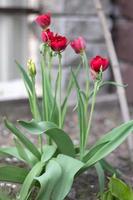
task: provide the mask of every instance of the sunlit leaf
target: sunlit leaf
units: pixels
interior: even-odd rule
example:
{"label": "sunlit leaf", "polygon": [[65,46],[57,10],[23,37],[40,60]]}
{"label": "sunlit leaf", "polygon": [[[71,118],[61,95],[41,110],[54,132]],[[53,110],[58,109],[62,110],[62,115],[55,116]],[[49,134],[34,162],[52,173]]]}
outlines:
{"label": "sunlit leaf", "polygon": [[120,200],[133,200],[133,192],[132,188],[119,179],[115,177],[111,177],[109,183],[109,189],[112,195]]}

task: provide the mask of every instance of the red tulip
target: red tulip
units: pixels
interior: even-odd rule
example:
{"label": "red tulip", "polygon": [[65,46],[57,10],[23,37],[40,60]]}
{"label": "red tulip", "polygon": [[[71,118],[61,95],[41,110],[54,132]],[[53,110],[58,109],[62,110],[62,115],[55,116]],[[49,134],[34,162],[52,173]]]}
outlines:
{"label": "red tulip", "polygon": [[51,21],[51,14],[49,13],[45,13],[47,14],[39,15],[35,20],[35,22],[43,29],[49,28],[47,27],[50,25]]}
{"label": "red tulip", "polygon": [[78,37],[77,39],[73,40],[70,44],[71,46],[77,54],[81,53],[85,50],[86,46],[86,43],[83,37]]}
{"label": "red tulip", "polygon": [[98,56],[94,57],[90,62],[90,64],[91,70],[92,70],[96,72],[99,72],[101,68],[102,71],[104,71],[108,68],[109,64],[109,60],[100,56]]}
{"label": "red tulip", "polygon": [[41,38],[44,43],[48,43],[51,39],[52,41],[53,36],[54,38],[54,34],[51,30],[50,32],[50,29],[46,29],[48,30],[42,32],[41,34]]}
{"label": "red tulip", "polygon": [[64,50],[65,50],[66,46],[67,48],[68,42],[68,41],[66,37],[58,35],[57,33],[56,35],[51,38],[49,44],[49,45],[52,49],[52,50],[56,52],[60,52]]}

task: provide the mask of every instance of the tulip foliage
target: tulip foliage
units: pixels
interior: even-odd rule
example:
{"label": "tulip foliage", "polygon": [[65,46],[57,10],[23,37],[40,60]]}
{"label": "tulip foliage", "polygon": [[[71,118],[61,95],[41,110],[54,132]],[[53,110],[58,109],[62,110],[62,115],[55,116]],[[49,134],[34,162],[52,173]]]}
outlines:
{"label": "tulip foliage", "polygon": [[[108,60],[99,56],[95,57],[91,62],[90,67],[89,66],[85,51],[86,46],[85,41],[81,36],[73,41],[69,41],[66,37],[53,33],[48,27],[50,24],[50,14],[46,14],[38,17],[36,21],[42,29],[42,42],[40,49],[41,59],[42,91],[42,99],[39,101],[37,97],[36,88],[36,73],[37,73],[35,64],[32,59],[28,61],[28,70],[26,70],[16,61],[19,70],[24,81],[25,87],[28,95],[30,108],[32,116],[31,121],[18,120],[19,127],[23,127],[23,129],[17,127],[6,119],[4,119],[6,127],[11,131],[14,137],[15,147],[10,147],[0,148],[0,152],[1,156],[12,156],[26,163],[26,168],[10,165],[4,165],[0,166],[0,181],[12,182],[20,184],[21,188],[19,193],[17,199],[23,200],[32,199],[33,195],[36,200],[64,200],[71,188],[75,177],[87,170],[91,167],[95,166],[99,177],[100,189],[102,193],[104,186],[104,168],[112,169],[104,159],[109,154],[121,144],[133,130],[133,121],[127,122],[112,130],[103,136],[90,148],[88,148],[88,144],[90,137],[91,127],[96,98],[98,92],[105,84],[111,84],[115,86],[120,86],[113,82],[107,82],[103,81],[103,71],[108,68],[109,64]],[[77,113],[79,122],[79,145],[75,146],[69,134],[64,129],[65,120],[68,108],[68,99],[73,89],[76,89],[77,95],[76,104],[74,110]],[[70,74],[65,95],[62,91],[62,59],[63,53],[69,44],[81,58],[81,62],[76,70],[70,69]],[[85,70],[86,76],[85,90],[82,89],[78,81],[78,75],[82,67]],[[52,74],[52,70],[55,57],[58,57],[59,65],[55,84],[53,84]],[[30,139],[32,135],[36,135],[38,138],[38,144],[34,144]],[[90,79],[93,78],[93,86],[90,86]],[[25,131],[20,130],[26,130],[30,137],[24,134]]]}

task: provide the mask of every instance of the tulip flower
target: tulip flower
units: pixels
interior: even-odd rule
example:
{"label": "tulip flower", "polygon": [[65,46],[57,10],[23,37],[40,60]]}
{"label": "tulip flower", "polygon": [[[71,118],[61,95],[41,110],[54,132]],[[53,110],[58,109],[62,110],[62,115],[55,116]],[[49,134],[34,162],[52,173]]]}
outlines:
{"label": "tulip flower", "polygon": [[100,70],[104,71],[108,68],[109,64],[109,60],[100,56],[98,56],[94,57],[90,62],[90,64],[91,70],[92,70],[96,72],[100,72]]}
{"label": "tulip flower", "polygon": [[48,28],[51,22],[51,14],[49,13],[45,13],[47,14],[40,15],[36,18],[35,22],[43,29],[44,29],[44,30]]}
{"label": "tulip flower", "polygon": [[73,49],[77,54],[81,53],[85,50],[86,46],[86,43],[83,37],[78,37],[77,39],[73,40],[70,44]]}
{"label": "tulip flower", "polygon": [[61,52],[61,51],[65,50],[68,44],[68,41],[66,37],[56,34],[55,36],[51,37],[49,44],[49,45],[53,51],[57,52]]}

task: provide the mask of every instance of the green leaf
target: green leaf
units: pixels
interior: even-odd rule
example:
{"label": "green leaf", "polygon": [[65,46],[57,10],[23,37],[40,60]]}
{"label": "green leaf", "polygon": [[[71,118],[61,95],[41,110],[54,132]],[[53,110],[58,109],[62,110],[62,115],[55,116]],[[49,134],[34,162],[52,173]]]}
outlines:
{"label": "green leaf", "polygon": [[[58,108],[55,100],[52,93],[52,88],[49,77],[49,73],[46,67],[44,62],[43,61],[41,65],[42,75],[42,81],[43,93],[42,104],[43,120],[47,121],[51,121],[58,125],[59,121],[58,114]],[[53,108],[54,106],[54,112],[52,114],[52,118],[51,116],[51,112]]]}
{"label": "green leaf", "polygon": [[114,198],[111,193],[110,191],[106,191],[108,192],[104,192],[101,197],[100,200],[116,200],[118,199],[114,199]]}
{"label": "green leaf", "polygon": [[29,75],[23,67],[16,61],[17,66],[21,74],[25,85],[26,91],[27,91],[30,105],[30,108],[33,116],[35,116],[36,115],[39,119],[40,117],[39,107],[38,103],[35,91],[35,90],[34,86],[35,87],[33,82]]}
{"label": "green leaf", "polygon": [[0,200],[11,200],[11,199],[7,193],[6,191],[0,191]]}
{"label": "green leaf", "polygon": [[[86,166],[88,167],[91,166],[97,162],[102,159],[110,153],[120,145],[127,137],[133,130],[133,121],[128,121],[130,122],[125,123],[118,127],[114,129],[101,138],[91,149],[90,151],[93,151],[94,147],[96,150],[97,146],[101,145],[101,147],[91,158],[89,153],[85,155],[84,159],[82,159],[86,162]],[[105,145],[102,145],[103,144]]]}
{"label": "green leaf", "polygon": [[29,131],[33,134],[37,134],[37,135],[41,134],[45,132],[45,134],[49,136],[56,144],[59,150],[62,154],[68,155],[74,157],[75,157],[75,151],[74,146],[72,141],[68,135],[68,134],[63,131],[63,130],[58,128],[56,124],[49,122],[37,122],[34,120],[33,120],[30,122],[19,121],[20,124]]}
{"label": "green leaf", "polygon": [[42,164],[43,163],[44,163],[48,161],[54,154],[56,151],[56,146],[51,146],[53,145],[49,146],[51,145],[45,145],[43,148],[43,153],[41,157]]}
{"label": "green leaf", "polygon": [[114,177],[112,177],[111,179],[110,177],[109,185],[109,189],[113,196],[119,199],[120,200],[133,200],[133,191],[130,186],[127,185],[119,179]]}
{"label": "green leaf", "polygon": [[[46,168],[45,173],[40,176],[41,177],[37,177],[34,179],[38,180],[41,186],[37,199],[38,200],[48,200],[52,199],[52,192],[56,186],[56,185],[59,181],[60,176],[61,178],[62,170],[59,164],[54,160],[50,160],[47,165]],[[54,198],[55,199],[57,199],[55,195]]]}
{"label": "green leaf", "polygon": [[19,155],[17,150],[16,147],[3,147],[1,148],[0,149],[0,156],[5,156],[3,157],[7,156],[11,156],[15,157],[20,160],[23,160]]}
{"label": "green leaf", "polygon": [[73,181],[74,177],[79,170],[80,169],[84,166],[83,165],[85,164],[80,161],[71,157],[63,155],[58,155],[58,157],[54,160],[60,165],[62,170],[62,174],[59,180],[56,184],[52,194],[52,200],[64,200],[64,199],[69,192],[73,183]]}
{"label": "green leaf", "polygon": [[38,162],[30,171],[26,177],[21,188],[20,193],[18,199],[22,200],[26,200],[29,195],[31,185],[35,182],[35,177],[40,175],[41,172],[43,168],[43,164],[40,162]]}
{"label": "green leaf", "polygon": [[114,174],[118,176],[121,176],[122,174],[123,173],[119,171],[121,170],[116,169],[109,163],[104,159],[102,159],[101,161],[100,159],[100,164],[101,164],[104,170],[112,174],[113,175]]}
{"label": "green leaf", "polygon": [[95,164],[95,167],[97,172],[99,183],[100,193],[102,194],[104,192],[105,182],[105,176],[104,171],[101,164],[98,162]]}
{"label": "green leaf", "polygon": [[[62,124],[64,124],[66,114],[67,110],[67,105],[68,99],[70,95],[74,85],[73,77],[71,73],[70,78],[67,88],[66,95],[63,102],[61,107],[62,113]],[[75,73],[76,77],[77,77],[81,68],[81,64],[80,63]]]}
{"label": "green leaf", "polygon": [[22,159],[26,162],[31,165],[32,163],[25,148],[24,149],[24,145],[16,138],[14,138],[14,140],[18,153]]}
{"label": "green leaf", "polygon": [[41,156],[40,153],[34,144],[25,136],[24,135],[24,134],[19,131],[12,123],[5,119],[4,121],[7,128],[17,137],[28,150],[39,159],[40,159]]}
{"label": "green leaf", "polygon": [[77,92],[78,100],[78,115],[80,131],[80,150],[82,151],[85,144],[85,140],[86,136],[85,133],[86,135],[86,121],[85,112],[84,103],[81,93],[80,88],[78,84],[78,82],[75,75],[73,71],[72,72],[72,73],[75,84]]}
{"label": "green leaf", "polygon": [[70,138],[63,130],[57,128],[53,128],[53,129],[46,131],[45,134],[47,134],[56,144],[59,150],[62,154],[68,155],[74,157],[75,157],[75,151],[74,146],[71,139]]}
{"label": "green leaf", "polygon": [[104,140],[102,144],[102,141],[100,144],[96,145],[95,145],[87,151],[86,155],[84,156],[83,161],[86,162],[91,158],[100,150],[101,150],[102,146],[103,147],[108,143],[110,142],[108,141],[104,142]]}
{"label": "green leaf", "polygon": [[47,131],[48,130],[52,129],[53,128],[57,128],[58,126],[52,122],[47,121],[37,122],[37,121],[33,119],[30,121],[26,121],[18,120],[18,123],[24,128],[28,130],[31,134],[36,135],[40,135]]}
{"label": "green leaf", "polygon": [[18,167],[13,166],[9,166],[5,165],[6,166],[0,166],[0,181],[3,181],[16,183],[20,183],[22,184],[25,179],[25,178],[27,175],[29,171],[26,169]]}
{"label": "green leaf", "polygon": [[28,75],[24,68],[16,61],[15,61],[19,70],[20,71],[25,84],[27,91],[30,92],[31,95],[32,88],[32,84],[31,80]]}
{"label": "green leaf", "polygon": [[101,84],[100,88],[101,87],[105,85],[109,85],[107,84],[112,85],[118,87],[127,87],[129,85],[127,84],[120,84],[116,82],[110,81],[105,81]]}
{"label": "green leaf", "polygon": [[[48,121],[54,121],[52,122],[56,121],[51,119],[54,119],[55,111],[57,116],[58,113],[58,117],[59,116],[59,112],[56,100],[57,100],[57,95],[58,87],[59,75],[59,71],[58,71],[55,84],[55,87],[54,92],[55,90],[53,105],[52,103],[52,108],[50,114],[50,120]],[[59,117],[58,118],[58,123],[59,121]],[[57,122],[56,124],[58,124]]]}

